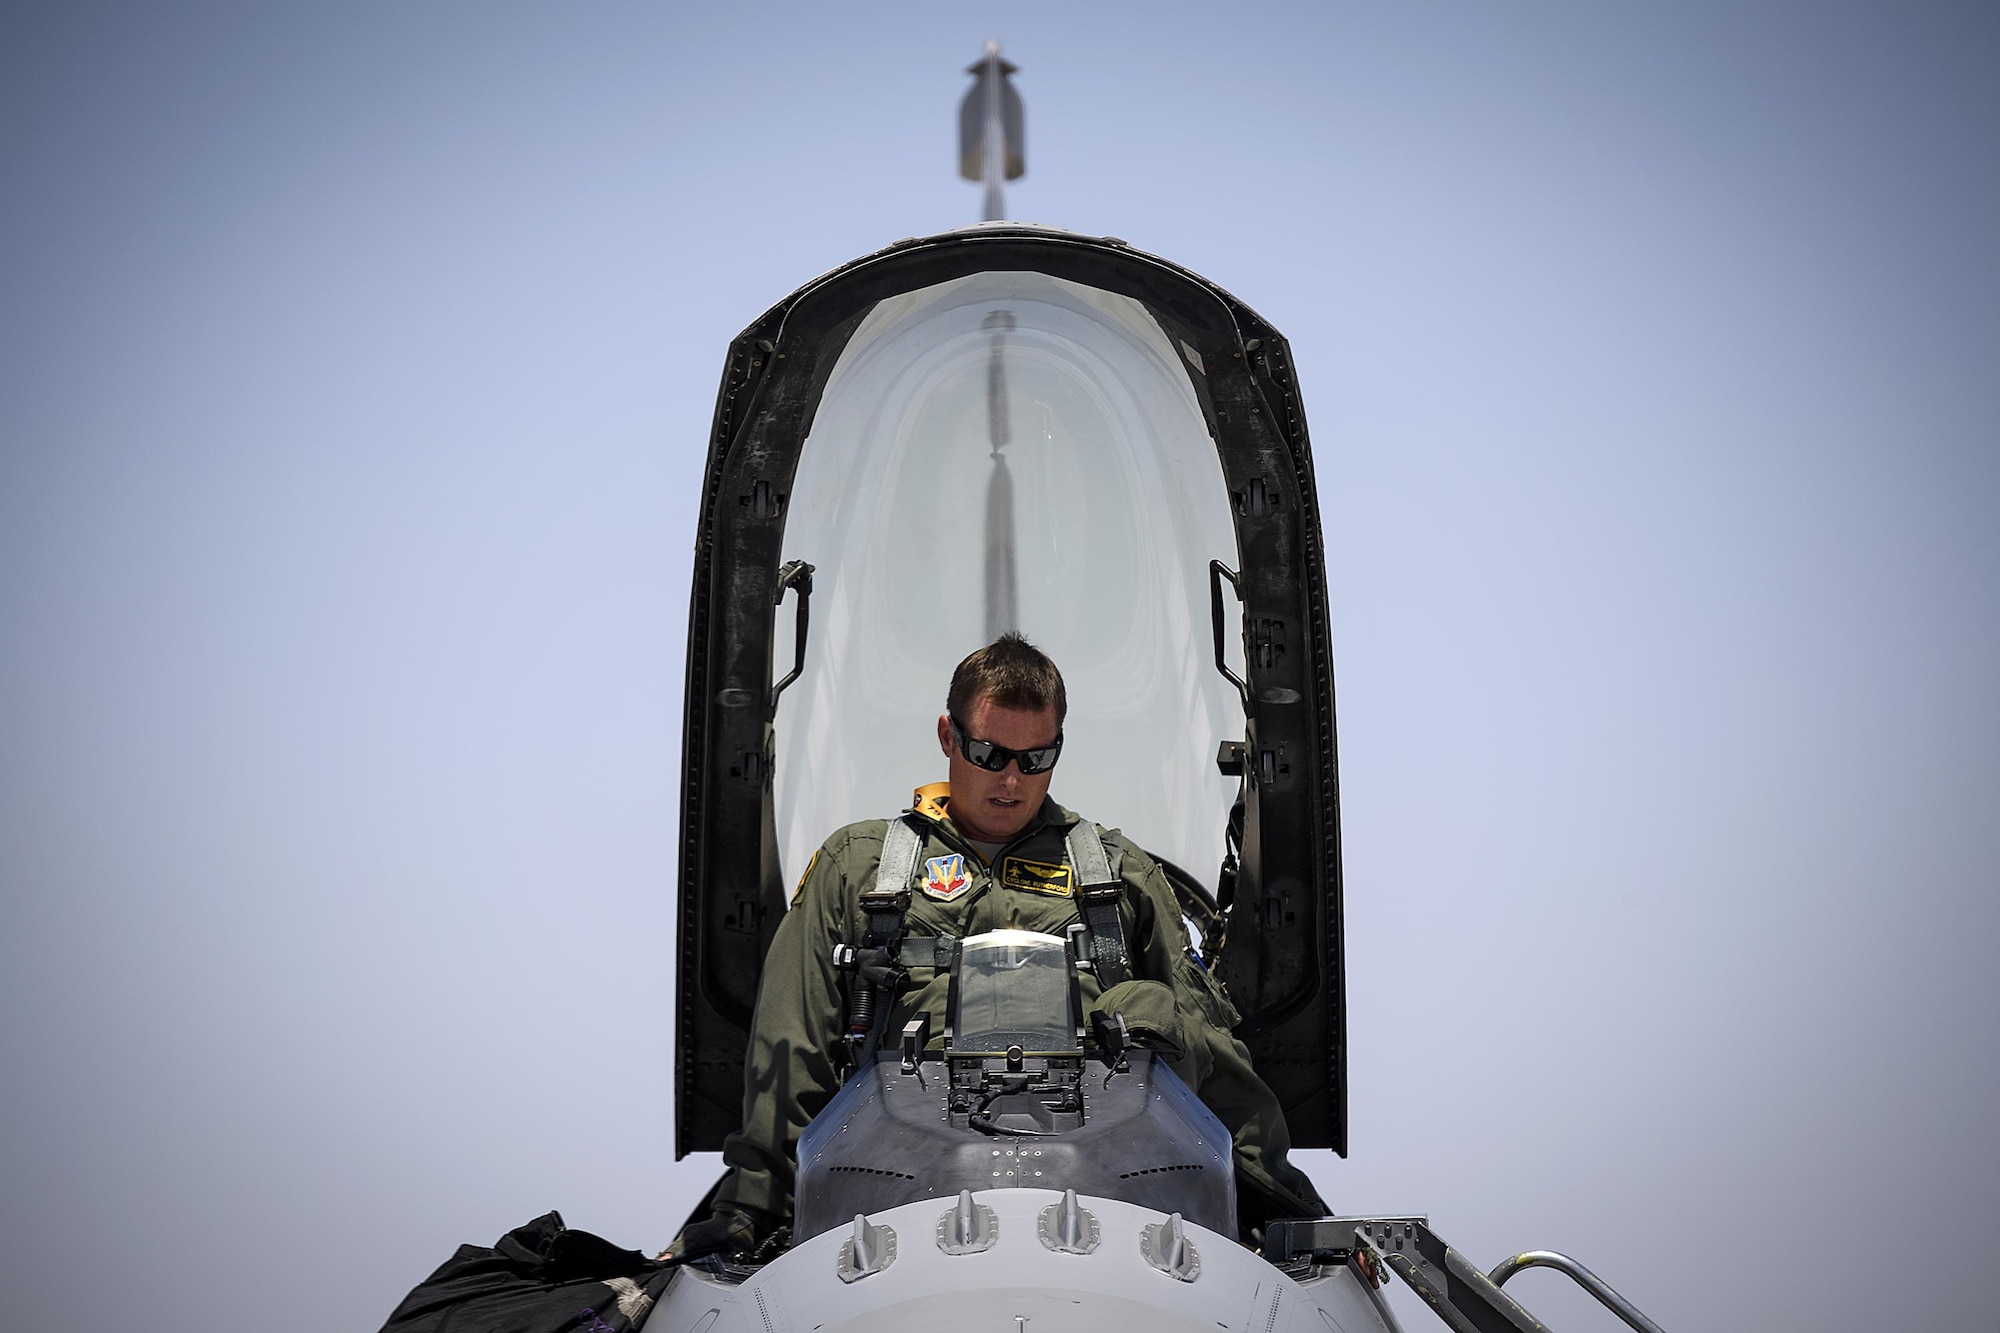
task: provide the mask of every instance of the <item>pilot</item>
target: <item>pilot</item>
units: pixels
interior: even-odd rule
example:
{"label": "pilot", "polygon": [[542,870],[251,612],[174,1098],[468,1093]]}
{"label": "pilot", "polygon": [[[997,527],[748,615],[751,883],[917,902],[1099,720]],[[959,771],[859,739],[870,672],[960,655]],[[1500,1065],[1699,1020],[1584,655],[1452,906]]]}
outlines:
{"label": "pilot", "polygon": [[[1060,935],[1079,918],[1069,846],[1081,817],[1047,799],[1067,707],[1063,681],[1052,660],[1012,631],[964,659],[954,672],[937,732],[950,780],[920,788],[902,820],[915,833],[908,896],[897,966],[888,973],[896,997],[882,1029],[893,1033],[918,1012],[945,1015],[949,976],[936,943],[1006,927]],[[716,1191],[713,1216],[688,1226],[661,1258],[682,1260],[722,1250],[740,1254],[777,1235],[791,1218],[796,1144],[802,1130],[840,1088],[849,1051],[850,1015],[834,947],[862,942],[870,924],[859,899],[876,885],[891,821],[876,819],[848,825],[831,835],[809,862],[766,957],[748,1052],[742,1127],[724,1142],[727,1173]],[[1287,1160],[1289,1136],[1281,1107],[1229,1030],[1239,1017],[1220,986],[1194,957],[1173,892],[1156,861],[1115,832],[1101,840],[1121,887],[1119,914],[1133,976],[1106,989],[1088,972],[1080,978],[1086,1012],[1117,1015],[1164,1047],[1175,1070],[1232,1133],[1242,1220],[1323,1215],[1326,1210],[1310,1180]]]}

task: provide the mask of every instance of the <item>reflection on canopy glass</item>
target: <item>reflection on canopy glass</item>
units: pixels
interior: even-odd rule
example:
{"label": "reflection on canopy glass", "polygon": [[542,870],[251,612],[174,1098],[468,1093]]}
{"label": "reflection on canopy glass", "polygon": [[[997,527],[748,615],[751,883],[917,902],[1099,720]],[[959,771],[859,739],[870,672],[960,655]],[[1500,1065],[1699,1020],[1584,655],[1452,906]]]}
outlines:
{"label": "reflection on canopy glass", "polygon": [[[784,697],[777,719],[777,820],[783,864],[796,874],[820,840],[841,824],[904,809],[914,787],[945,776],[934,730],[952,667],[1002,627],[1018,628],[1053,657],[1065,675],[1071,709],[1050,795],[1213,882],[1232,785],[1214,767],[1217,742],[1241,735],[1240,704],[1213,668],[1207,609],[1207,561],[1237,555],[1221,469],[1188,376],[1199,373],[1140,302],[1032,272],[995,272],[955,280],[882,302],[864,318],[830,374],[791,488],[784,554],[817,566],[806,672]],[[792,658],[791,616],[779,614],[775,661]]]}
{"label": "reflection on canopy glass", "polygon": [[1000,930],[964,939],[958,971],[953,1046],[960,1053],[1000,1053],[1017,1044],[1026,1052],[1051,1052],[1073,1049],[1078,1041],[1070,999],[1070,969],[1063,938],[1019,930]]}

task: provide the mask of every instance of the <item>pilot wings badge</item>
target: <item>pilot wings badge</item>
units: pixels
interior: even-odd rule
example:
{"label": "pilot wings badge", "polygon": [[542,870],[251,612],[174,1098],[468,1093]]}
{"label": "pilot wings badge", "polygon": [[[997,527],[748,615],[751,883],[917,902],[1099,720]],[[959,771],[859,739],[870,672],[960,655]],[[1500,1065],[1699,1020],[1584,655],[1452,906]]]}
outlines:
{"label": "pilot wings badge", "polygon": [[964,854],[954,854],[926,859],[926,877],[921,887],[926,896],[937,900],[948,901],[954,899],[971,887],[972,879],[966,872]]}

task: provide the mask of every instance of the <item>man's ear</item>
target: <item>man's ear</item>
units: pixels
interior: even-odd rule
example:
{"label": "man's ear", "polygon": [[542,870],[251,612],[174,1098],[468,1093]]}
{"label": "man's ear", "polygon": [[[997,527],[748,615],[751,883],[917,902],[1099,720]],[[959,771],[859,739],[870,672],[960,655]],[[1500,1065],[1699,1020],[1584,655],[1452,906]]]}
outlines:
{"label": "man's ear", "polygon": [[947,757],[953,754],[953,737],[948,715],[941,714],[937,721],[937,732],[940,748]]}

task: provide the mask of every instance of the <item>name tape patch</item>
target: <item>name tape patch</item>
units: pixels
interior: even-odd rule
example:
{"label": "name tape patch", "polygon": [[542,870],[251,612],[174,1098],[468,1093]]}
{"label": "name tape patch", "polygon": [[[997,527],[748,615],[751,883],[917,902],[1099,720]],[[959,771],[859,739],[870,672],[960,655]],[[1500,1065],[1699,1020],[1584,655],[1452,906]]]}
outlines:
{"label": "name tape patch", "polygon": [[1001,868],[1001,883],[1005,887],[1054,896],[1070,896],[1073,885],[1072,869],[1066,864],[1050,864],[1017,857],[1008,857],[1003,860]]}

